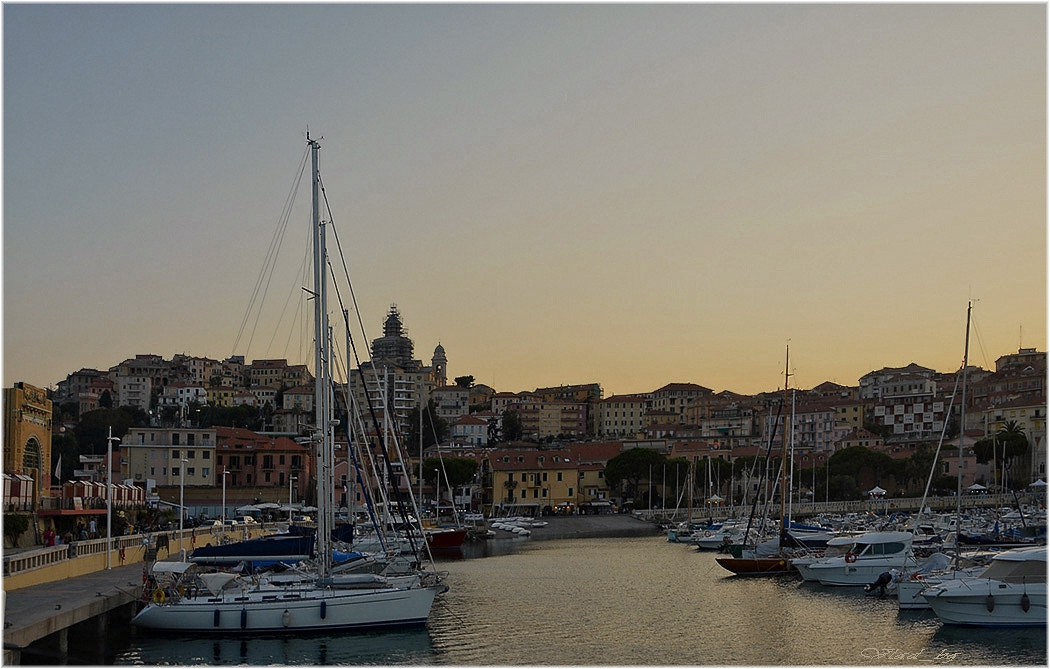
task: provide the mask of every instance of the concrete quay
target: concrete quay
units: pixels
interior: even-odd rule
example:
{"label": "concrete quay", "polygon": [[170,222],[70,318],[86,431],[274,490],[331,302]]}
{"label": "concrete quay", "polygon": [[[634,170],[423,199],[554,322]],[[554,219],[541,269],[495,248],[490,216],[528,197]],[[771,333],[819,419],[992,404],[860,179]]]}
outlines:
{"label": "concrete quay", "polygon": [[135,605],[141,593],[143,563],[139,562],[93,572],[53,582],[35,585],[4,592],[3,665],[20,665],[22,653],[27,650],[37,655],[53,657],[56,665],[65,663],[70,651],[70,633],[79,626],[85,628],[83,636],[103,644],[111,625],[125,623],[135,611]]}

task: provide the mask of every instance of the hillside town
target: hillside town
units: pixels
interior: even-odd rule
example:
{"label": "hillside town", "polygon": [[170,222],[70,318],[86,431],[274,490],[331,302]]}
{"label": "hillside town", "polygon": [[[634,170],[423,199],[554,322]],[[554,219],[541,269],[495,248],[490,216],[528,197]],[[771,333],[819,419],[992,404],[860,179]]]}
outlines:
{"label": "hillside town", "polygon": [[[449,379],[449,358],[439,342],[428,364],[417,358],[397,307],[391,305],[380,337],[371,342],[371,359],[349,373],[349,380],[336,392],[337,414],[368,433],[367,458],[379,442],[394,462],[392,488],[418,492],[424,503],[489,514],[506,506],[523,513],[596,512],[651,504],[655,487],[661,505],[679,503],[682,490],[667,491],[668,471],[610,485],[604,471],[609,460],[638,448],[657,452],[665,463],[691,463],[707,495],[737,503],[745,492],[747,466],[789,447],[796,495],[820,500],[846,497],[879,485],[891,495],[920,494],[929,472],[912,470],[911,461],[932,463],[931,450],[939,446],[938,479],[951,479],[941,492],[953,495],[955,480],[993,490],[1016,489],[1046,477],[1046,352],[1026,348],[998,357],[993,371],[971,366],[967,372],[964,412],[958,370],[939,371],[916,364],[870,371],[852,387],[826,382],[809,389],[781,389],[749,396],[681,380],[628,395],[604,396],[600,382],[558,385],[525,391],[496,390],[465,374]],[[233,508],[251,503],[304,508],[313,501],[316,476],[309,447],[315,387],[308,367],[281,359],[210,358],[141,354],[103,370],[81,368],[47,390],[22,381],[4,391],[4,512],[32,512],[44,527],[60,530],[104,514],[107,449],[112,449],[111,480],[117,483],[126,526],[153,521],[181,506],[195,519],[233,516]],[[335,501],[345,510],[359,508],[367,501],[352,469],[351,445],[343,431],[335,468]],[[834,455],[859,448],[910,467],[835,465]],[[464,481],[440,477],[430,465],[436,460],[470,460],[476,465]],[[996,435],[1023,435],[1027,449],[996,448]],[[794,427],[784,434],[784,417]],[[992,444],[990,457],[980,444]]]}

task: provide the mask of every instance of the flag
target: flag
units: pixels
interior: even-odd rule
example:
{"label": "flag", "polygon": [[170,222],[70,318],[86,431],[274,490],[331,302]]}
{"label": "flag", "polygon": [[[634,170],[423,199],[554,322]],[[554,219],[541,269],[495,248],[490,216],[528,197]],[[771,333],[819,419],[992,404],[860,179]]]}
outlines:
{"label": "flag", "polygon": [[60,454],[59,458],[58,458],[54,473],[55,478],[61,478],[61,465],[62,455]]}

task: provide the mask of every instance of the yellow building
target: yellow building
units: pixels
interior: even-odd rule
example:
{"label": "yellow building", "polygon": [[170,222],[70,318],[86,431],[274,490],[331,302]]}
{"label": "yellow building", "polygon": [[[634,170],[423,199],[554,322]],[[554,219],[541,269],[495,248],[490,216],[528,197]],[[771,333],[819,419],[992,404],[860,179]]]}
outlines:
{"label": "yellow building", "polygon": [[494,505],[523,510],[528,514],[537,515],[561,505],[576,505],[578,489],[578,468],[571,452],[563,449],[553,450],[523,450],[507,449],[492,451],[488,457],[492,475]]}
{"label": "yellow building", "polygon": [[51,401],[44,390],[19,381],[11,388],[4,390],[3,401],[4,420],[3,471],[9,474],[20,474],[31,477],[34,481],[33,506],[37,507],[40,496],[49,496],[51,481],[51,434],[53,410]]}

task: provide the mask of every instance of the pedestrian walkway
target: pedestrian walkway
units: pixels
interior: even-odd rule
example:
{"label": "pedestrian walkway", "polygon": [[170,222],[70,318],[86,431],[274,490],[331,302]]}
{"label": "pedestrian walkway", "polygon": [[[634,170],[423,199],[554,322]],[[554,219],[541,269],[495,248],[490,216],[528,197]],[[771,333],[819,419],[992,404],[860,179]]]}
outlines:
{"label": "pedestrian walkway", "polygon": [[52,634],[59,633],[59,646],[64,643],[63,632],[75,624],[94,618],[137,600],[141,593],[143,563],[138,562],[59,581],[26,587],[4,593],[3,620],[4,664],[17,663],[8,661],[10,653],[16,653],[30,644]]}

